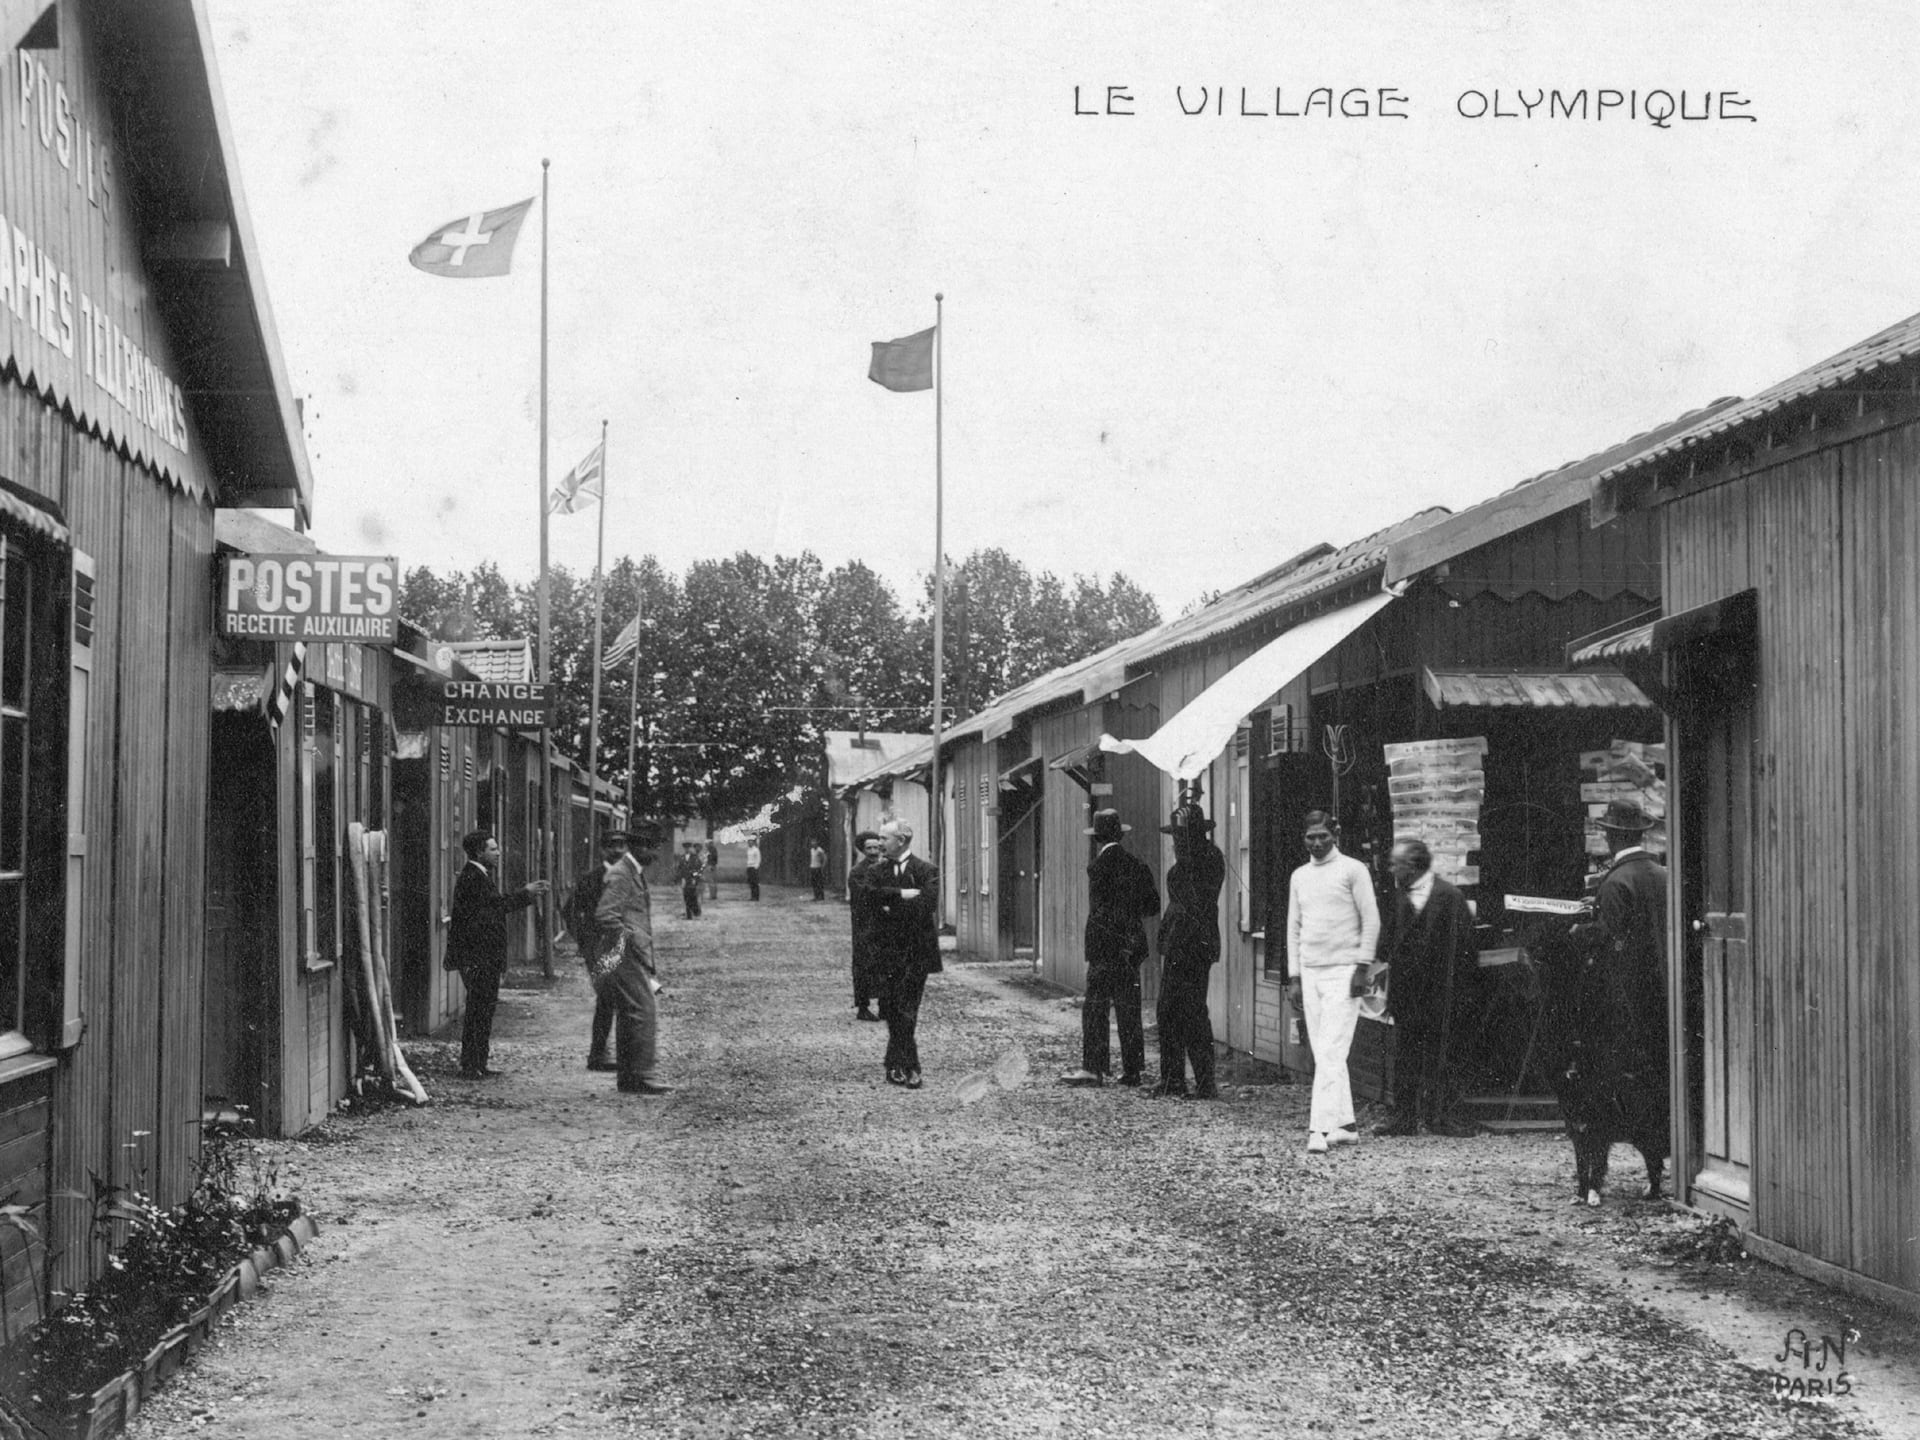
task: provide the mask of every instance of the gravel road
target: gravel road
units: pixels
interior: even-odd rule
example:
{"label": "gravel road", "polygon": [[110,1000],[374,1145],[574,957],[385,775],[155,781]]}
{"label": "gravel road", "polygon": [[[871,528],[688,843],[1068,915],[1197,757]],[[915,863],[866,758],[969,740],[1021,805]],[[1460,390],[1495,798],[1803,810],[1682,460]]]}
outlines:
{"label": "gravel road", "polygon": [[[883,1083],[884,1027],[854,1023],[846,990],[845,907],[770,887],[760,905],[728,893],[698,922],[660,916],[666,1099],[622,1095],[582,1066],[590,996],[575,964],[553,982],[516,974],[502,996],[492,1081],[460,1081],[448,1043],[408,1046],[434,1105],[343,1114],[280,1150],[322,1232],[133,1423],[134,1437],[914,1436],[1829,1437],[1920,1435],[1920,1326],[1748,1260],[1693,1218],[1635,1198],[1645,1179],[1623,1146],[1605,1208],[1570,1207],[1571,1151],[1560,1137],[1374,1140],[1321,1157],[1302,1154],[1307,1093],[1246,1062],[1231,1066],[1220,1103],[1160,1102],[1128,1089],[1064,1090],[1054,1077],[1078,1060],[1075,1003],[1033,985],[1024,966],[952,964],[929,984],[920,1033],[927,1088],[911,1093]],[[1792,1328],[1848,1336],[1849,1396],[1810,1405],[1773,1397],[1773,1375],[1816,1375],[1773,1359]]]}

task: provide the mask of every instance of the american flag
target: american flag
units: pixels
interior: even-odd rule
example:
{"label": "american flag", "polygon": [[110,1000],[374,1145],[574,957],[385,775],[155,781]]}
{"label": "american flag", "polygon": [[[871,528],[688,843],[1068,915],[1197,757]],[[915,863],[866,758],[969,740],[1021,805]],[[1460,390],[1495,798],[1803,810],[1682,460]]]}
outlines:
{"label": "american flag", "polygon": [[640,623],[640,618],[637,614],[620,632],[603,654],[603,665],[614,666],[623,663],[636,653]]}

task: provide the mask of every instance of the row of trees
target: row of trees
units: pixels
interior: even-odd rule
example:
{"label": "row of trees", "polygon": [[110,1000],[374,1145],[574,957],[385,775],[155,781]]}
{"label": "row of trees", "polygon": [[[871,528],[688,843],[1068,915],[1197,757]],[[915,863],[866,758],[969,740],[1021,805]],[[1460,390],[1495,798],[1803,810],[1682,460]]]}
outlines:
{"label": "row of trees", "polygon": [[[651,558],[621,558],[608,570],[603,610],[607,645],[638,615],[639,653],[602,678],[599,772],[621,788],[627,786],[630,733],[633,739],[636,805],[641,813],[699,815],[720,823],[742,818],[798,788],[816,789],[823,732],[851,728],[924,732],[931,727],[932,579],[909,611],[885,580],[857,560],[828,571],[812,553],[768,560],[743,552],[726,559],[696,562],[678,577]],[[1059,578],[994,549],[979,550],[948,568],[943,705],[948,723],[972,713],[1006,690],[1155,625],[1161,619],[1154,600],[1124,575]],[[421,566],[406,573],[400,597],[401,615],[439,638],[459,640],[537,635],[537,586],[509,582],[495,564],[441,574]],[[594,613],[592,576],[555,566],[549,573],[550,677],[555,688],[555,743],[585,763],[591,695]]]}

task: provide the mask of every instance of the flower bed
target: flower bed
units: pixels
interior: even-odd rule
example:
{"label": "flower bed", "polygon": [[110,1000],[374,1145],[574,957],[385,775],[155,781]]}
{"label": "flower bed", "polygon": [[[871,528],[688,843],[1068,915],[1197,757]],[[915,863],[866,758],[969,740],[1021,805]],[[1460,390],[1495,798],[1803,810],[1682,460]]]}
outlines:
{"label": "flower bed", "polygon": [[[0,1440],[29,1435],[96,1436],[113,1434],[208,1335],[221,1315],[256,1289],[260,1274],[292,1259],[318,1232],[295,1199],[279,1192],[277,1171],[262,1168],[238,1124],[207,1128],[195,1190],[183,1204],[164,1210],[141,1192],[124,1190],[94,1177],[91,1237],[106,1263],[86,1289],[67,1295],[5,1353],[0,1385]],[[37,1240],[32,1225],[16,1214],[8,1223]]]}

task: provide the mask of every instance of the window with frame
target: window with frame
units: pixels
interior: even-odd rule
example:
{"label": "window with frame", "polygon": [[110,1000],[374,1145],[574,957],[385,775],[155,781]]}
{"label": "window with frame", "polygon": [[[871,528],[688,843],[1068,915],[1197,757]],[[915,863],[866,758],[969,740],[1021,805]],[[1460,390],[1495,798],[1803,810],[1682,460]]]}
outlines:
{"label": "window with frame", "polygon": [[[77,658],[90,672],[92,648],[92,562],[61,545],[52,545],[0,530],[0,1059],[64,1047],[80,1039],[77,926],[85,872],[69,862],[84,851],[85,803],[84,764],[68,766],[68,746],[85,746],[85,684],[76,689],[68,668]],[[71,594],[77,584],[87,601],[78,639],[69,631]],[[71,794],[69,780],[77,776],[83,783]]]}
{"label": "window with frame", "polygon": [[33,646],[34,576],[23,547],[11,539],[0,542],[0,1058],[34,1048],[29,1038],[29,871],[35,857],[30,835],[30,819],[35,809],[30,757],[35,721]]}

